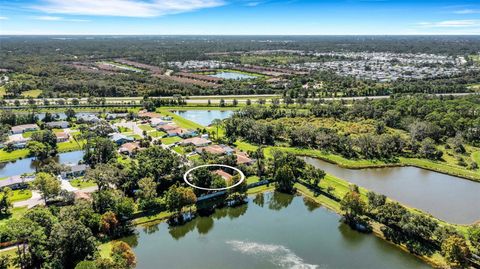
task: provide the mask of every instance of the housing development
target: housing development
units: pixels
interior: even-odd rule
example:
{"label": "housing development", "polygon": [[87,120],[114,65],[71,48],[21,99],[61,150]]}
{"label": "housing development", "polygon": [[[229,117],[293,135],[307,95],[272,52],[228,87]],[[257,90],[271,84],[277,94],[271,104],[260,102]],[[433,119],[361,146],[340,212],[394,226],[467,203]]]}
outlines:
{"label": "housing development", "polygon": [[25,0],[0,3],[0,268],[130,269],[134,268],[203,269],[305,269],[322,268],[341,269],[480,268],[480,42],[477,3],[470,1],[237,1],[197,0],[174,1],[154,0],[90,1]]}

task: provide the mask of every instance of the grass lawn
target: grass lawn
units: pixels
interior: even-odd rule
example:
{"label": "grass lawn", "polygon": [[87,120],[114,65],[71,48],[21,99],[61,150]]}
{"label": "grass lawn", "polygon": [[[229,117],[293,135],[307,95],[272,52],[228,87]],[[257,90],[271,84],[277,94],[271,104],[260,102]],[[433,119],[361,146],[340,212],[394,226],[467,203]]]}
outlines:
{"label": "grass lawn", "polygon": [[178,146],[176,146],[172,148],[174,151],[182,155],[185,154],[185,150],[184,147]]}
{"label": "grass lawn", "polygon": [[473,153],[472,154],[472,158],[480,167],[480,151],[478,151]]}
{"label": "grass lawn", "polygon": [[3,98],[6,93],[5,87],[4,86],[0,86],[0,98]]}
{"label": "grass lawn", "polygon": [[30,138],[33,134],[37,132],[38,131],[30,131],[22,133],[22,136],[25,138]]}
{"label": "grass lawn", "polygon": [[133,131],[133,130],[127,127],[120,126],[116,127],[118,128],[119,132],[123,134],[128,133],[134,132]]}
{"label": "grass lawn", "polygon": [[82,146],[87,142],[83,141],[78,142],[74,140],[72,140],[65,142],[57,143],[59,153],[60,152],[66,152],[80,150],[84,147]]}
{"label": "grass lawn", "polygon": [[196,128],[202,129],[206,127],[186,119],[176,114],[171,112],[167,109],[163,108],[158,108],[157,111],[165,116],[169,116],[173,118],[173,122],[175,122],[179,127],[189,129],[198,129]]}
{"label": "grass lawn", "polygon": [[166,137],[161,139],[161,141],[162,143],[167,145],[172,144],[178,142],[182,140],[183,139],[177,136],[172,136],[174,137]]}
{"label": "grass lawn", "polygon": [[[32,193],[31,190],[13,190],[10,196],[11,197],[11,201],[14,202],[26,200],[30,199],[32,197]],[[0,197],[1,199],[3,196],[3,194],[1,194]]]}
{"label": "grass lawn", "polygon": [[0,219],[0,226],[1,226],[5,225],[8,220],[13,219],[20,219],[26,212],[28,210],[26,206],[25,207],[21,207],[13,208],[10,210],[11,214],[10,216]]}
{"label": "grass lawn", "polygon": [[258,176],[251,176],[246,179],[247,184],[250,184],[258,182],[260,179]]}
{"label": "grass lawn", "polygon": [[18,149],[20,150],[15,150],[11,152],[7,152],[4,150],[0,150],[0,162],[5,162],[12,161],[23,158],[27,157],[29,153],[29,150],[27,149]]}
{"label": "grass lawn", "polygon": [[43,91],[38,89],[36,90],[31,90],[22,92],[21,95],[24,97],[30,97],[35,98],[39,97],[39,96],[42,92]]}
{"label": "grass lawn", "polygon": [[165,136],[166,134],[167,133],[160,131],[155,131],[157,130],[150,132],[147,133],[147,134],[152,137],[156,138]]}
{"label": "grass lawn", "polygon": [[147,131],[154,131],[155,129],[149,125],[145,125],[147,124],[143,125],[138,125],[138,126],[141,130],[149,132]]}
{"label": "grass lawn", "polygon": [[82,189],[90,187],[96,186],[96,183],[94,181],[84,180],[81,178],[78,178],[71,180],[70,183],[72,186],[77,188]]}

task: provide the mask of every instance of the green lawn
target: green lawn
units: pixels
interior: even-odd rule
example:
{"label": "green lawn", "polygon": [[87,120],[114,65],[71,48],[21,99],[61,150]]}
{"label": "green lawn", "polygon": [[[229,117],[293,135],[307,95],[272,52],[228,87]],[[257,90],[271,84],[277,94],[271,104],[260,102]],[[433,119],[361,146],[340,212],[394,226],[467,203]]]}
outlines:
{"label": "green lawn", "polygon": [[[30,199],[32,197],[32,193],[31,190],[13,190],[10,196],[12,202],[14,202],[26,200]],[[4,197],[2,196],[4,195],[0,195],[0,198]]]}
{"label": "green lawn", "polygon": [[87,142],[83,141],[78,142],[74,140],[72,140],[65,142],[57,143],[59,153],[60,152],[66,152],[80,150],[84,147],[82,146]]}
{"label": "green lawn", "polygon": [[151,131],[153,132],[148,132],[148,135],[155,138],[162,137],[166,135],[166,133],[161,131]]}
{"label": "green lawn", "polygon": [[6,93],[5,87],[4,86],[0,86],[0,99],[3,98]]}
{"label": "green lawn", "polygon": [[21,95],[24,97],[30,97],[35,98],[39,97],[42,92],[43,91],[38,89],[36,90],[31,90],[22,92]]}
{"label": "green lawn", "polygon": [[138,125],[138,126],[141,130],[149,132],[147,131],[154,131],[155,129],[149,125],[145,125],[147,124],[143,125]]}
{"label": "green lawn", "polygon": [[20,150],[15,150],[11,152],[7,152],[4,150],[0,150],[0,162],[6,162],[15,160],[27,157],[29,153],[29,150],[27,149],[18,149]]}
{"label": "green lawn", "polygon": [[33,134],[37,132],[38,131],[27,131],[29,132],[25,132],[21,135],[25,138],[30,138]]}
{"label": "green lawn", "polygon": [[182,155],[185,154],[185,148],[180,146],[176,146],[172,148],[174,151]]}
{"label": "green lawn", "polygon": [[174,137],[166,137],[161,139],[161,141],[162,143],[167,145],[172,144],[178,142],[182,140],[183,139],[177,136],[172,136]]}
{"label": "green lawn", "polygon": [[198,128],[201,129],[205,128],[206,127],[186,119],[176,114],[171,112],[167,109],[163,108],[160,108],[156,110],[158,112],[165,116],[169,116],[173,118],[173,122],[175,122],[179,127],[189,129],[194,129],[194,130]]}
{"label": "green lawn", "polygon": [[127,127],[120,126],[116,127],[118,128],[119,132],[123,134],[128,133],[134,132],[133,131],[133,130]]}
{"label": "green lawn", "polygon": [[7,221],[11,219],[20,219],[26,212],[28,210],[26,206],[25,207],[21,207],[13,208],[10,210],[11,214],[10,216],[0,219],[0,227],[6,224]]}
{"label": "green lawn", "polygon": [[82,189],[90,187],[96,186],[96,184],[94,181],[84,180],[81,178],[78,178],[71,180],[70,183],[73,187],[77,188]]}
{"label": "green lawn", "polygon": [[472,154],[472,158],[480,167],[480,151],[478,151],[473,153]]}
{"label": "green lawn", "polygon": [[251,176],[246,179],[247,184],[250,184],[258,182],[260,179],[258,176]]}

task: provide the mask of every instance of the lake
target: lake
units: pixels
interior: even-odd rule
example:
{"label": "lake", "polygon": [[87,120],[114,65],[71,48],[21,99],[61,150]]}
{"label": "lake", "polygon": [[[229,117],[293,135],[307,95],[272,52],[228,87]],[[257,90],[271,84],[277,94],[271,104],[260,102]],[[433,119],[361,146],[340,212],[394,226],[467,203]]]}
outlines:
{"label": "lake", "polygon": [[174,111],[174,113],[184,118],[204,126],[209,126],[212,122],[214,119],[218,119],[222,120],[229,117],[233,114],[233,111],[229,110],[181,110],[177,111]]}
{"label": "lake", "polygon": [[[34,158],[26,158],[12,162],[0,163],[0,178],[8,177],[17,175],[21,175],[25,173],[32,173],[36,171],[37,165]],[[60,163],[66,164],[70,163],[72,164],[76,164],[83,159],[84,151],[73,151],[71,152],[62,153],[58,154],[57,161]]]}
{"label": "lake", "polygon": [[385,268],[393,269],[432,268],[418,258],[373,235],[358,233],[340,222],[340,216],[302,197],[271,192],[251,197],[248,204],[233,208],[218,209],[210,216],[198,217],[185,225],[171,228],[165,222],[147,227],[137,227],[136,235],[123,239],[132,246],[137,257],[137,268],[160,268],[179,269],[190,268],[203,269],[220,268],[224,269],[257,268],[265,269],[276,268],[333,268],[337,269],[350,268],[366,269]]}
{"label": "lake", "polygon": [[246,74],[235,72],[220,72],[215,74],[209,75],[207,76],[214,77],[224,79],[237,80],[252,79],[257,77],[255,76]]}
{"label": "lake", "polygon": [[330,174],[358,185],[370,190],[383,194],[408,206],[417,208],[447,222],[462,224],[470,224],[480,219],[480,207],[477,206],[480,195],[480,183],[423,169],[412,167],[395,167],[368,169],[346,169],[338,166],[315,158],[303,157],[306,162],[325,171]]}

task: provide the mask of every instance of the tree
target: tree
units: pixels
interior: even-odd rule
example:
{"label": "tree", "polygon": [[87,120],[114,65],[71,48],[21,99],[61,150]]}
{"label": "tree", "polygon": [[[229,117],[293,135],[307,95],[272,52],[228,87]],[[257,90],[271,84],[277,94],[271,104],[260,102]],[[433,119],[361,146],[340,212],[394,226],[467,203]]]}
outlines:
{"label": "tree", "polygon": [[116,167],[110,164],[99,163],[94,169],[88,169],[85,175],[85,179],[91,181],[95,181],[100,191],[101,190],[105,190],[110,189],[117,184],[118,180],[121,176],[121,170]]}
{"label": "tree", "polygon": [[225,101],[222,97],[219,102],[219,106],[222,107],[226,106],[225,105]]}
{"label": "tree", "polygon": [[105,234],[110,235],[115,235],[118,227],[119,225],[119,221],[115,213],[110,211],[104,213],[101,217],[100,224],[101,231]]}
{"label": "tree", "polygon": [[71,120],[76,117],[76,113],[75,112],[72,108],[68,108],[65,112],[65,114],[67,118],[67,120]]}
{"label": "tree", "polygon": [[294,189],[293,187],[295,180],[295,176],[292,170],[289,166],[285,165],[281,167],[275,172],[274,178],[276,189],[281,192],[289,193],[293,193]]}
{"label": "tree", "polygon": [[[17,266],[23,269],[26,268],[32,268],[34,260],[40,259],[47,256],[44,245],[47,241],[43,228],[34,222],[26,218],[22,218],[18,220],[11,220],[7,222],[7,226],[8,232],[11,236],[11,240],[17,243],[17,252],[16,250],[17,258],[15,262]],[[40,257],[34,254],[36,253],[40,255]]]}
{"label": "tree", "polygon": [[238,104],[238,100],[237,99],[233,99],[232,104],[233,106],[237,106]]}
{"label": "tree", "polygon": [[303,172],[302,179],[306,181],[308,184],[312,184],[314,186],[319,186],[317,185],[321,182],[319,181],[324,178],[326,174],[323,170],[315,168],[313,165],[307,164],[304,169]]}
{"label": "tree", "polygon": [[134,253],[131,247],[126,243],[122,241],[118,241],[113,244],[112,250],[112,254],[111,255],[115,264],[116,264],[116,268],[126,269],[135,268],[136,264],[136,258]]}
{"label": "tree", "polygon": [[222,124],[223,123],[222,120],[218,119],[214,119],[211,124],[212,125],[216,127],[216,131],[215,135],[217,142],[219,139],[219,128]]}
{"label": "tree", "polygon": [[452,265],[457,265],[464,266],[468,264],[468,260],[471,255],[469,248],[464,237],[458,236],[451,236],[442,243],[441,248],[442,253],[447,261]]}
{"label": "tree", "polygon": [[185,206],[193,205],[196,201],[196,196],[191,188],[184,187],[180,187],[176,185],[172,185],[174,186],[170,187],[165,196],[165,200],[168,211],[179,213]]}
{"label": "tree", "polygon": [[5,187],[1,190],[0,195],[0,214],[2,215],[6,215],[10,214],[10,208],[12,207],[12,203],[11,199],[12,191],[9,187]]}
{"label": "tree", "polygon": [[76,264],[81,261],[94,256],[96,249],[96,240],[91,231],[78,220],[64,220],[54,225],[51,237],[55,240],[52,240],[53,249],[52,253],[55,259],[66,268],[72,268]]}
{"label": "tree", "polygon": [[346,221],[350,223],[353,222],[363,215],[365,211],[365,204],[363,200],[361,198],[360,193],[355,189],[353,189],[346,193],[340,202],[340,208],[345,212],[344,215]]}
{"label": "tree", "polygon": [[39,190],[41,193],[42,198],[44,199],[45,203],[47,203],[48,199],[54,198],[58,196],[60,193],[61,189],[61,185],[60,181],[50,174],[45,173],[41,172],[42,173],[37,173],[35,179],[32,183],[35,189]]}
{"label": "tree", "polygon": [[150,208],[155,204],[155,200],[157,196],[157,185],[153,179],[154,178],[148,177],[146,177],[139,180],[138,183],[140,189],[137,193],[137,197],[139,198],[141,208]]}
{"label": "tree", "polygon": [[83,157],[86,163],[91,165],[93,167],[100,163],[106,163],[112,159],[116,156],[116,147],[114,143],[110,139],[101,137],[96,137],[96,138],[88,140],[86,144],[84,149],[85,153]]}
{"label": "tree", "polygon": [[419,152],[420,156],[429,159],[437,160],[442,158],[443,153],[441,150],[437,150],[437,149],[433,140],[429,138],[425,138],[421,143],[421,144]]}
{"label": "tree", "polygon": [[50,150],[48,146],[43,143],[36,141],[29,141],[27,145],[30,155],[36,157],[38,160],[42,161],[48,158],[50,153]]}
{"label": "tree", "polygon": [[471,226],[468,231],[468,236],[472,245],[478,250],[480,251],[480,223],[479,225],[478,223]]}

